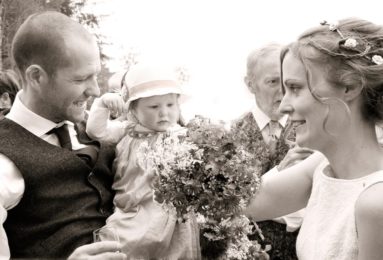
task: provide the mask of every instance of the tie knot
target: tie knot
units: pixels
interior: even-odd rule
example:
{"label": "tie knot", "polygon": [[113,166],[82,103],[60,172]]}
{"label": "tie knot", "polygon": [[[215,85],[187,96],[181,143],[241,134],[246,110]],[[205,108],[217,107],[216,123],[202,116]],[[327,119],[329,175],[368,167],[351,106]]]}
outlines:
{"label": "tie knot", "polygon": [[70,150],[72,150],[72,148],[70,136],[68,126],[67,124],[63,124],[62,126],[56,127],[52,129],[47,133],[50,134],[56,134],[56,137],[57,135],[61,147]]}
{"label": "tie knot", "polygon": [[279,124],[279,122],[275,120],[271,120],[270,119],[269,124],[273,126],[278,126]]}
{"label": "tie knot", "polygon": [[274,130],[278,129],[279,127],[279,122],[274,120],[270,120],[269,123],[269,127]]}

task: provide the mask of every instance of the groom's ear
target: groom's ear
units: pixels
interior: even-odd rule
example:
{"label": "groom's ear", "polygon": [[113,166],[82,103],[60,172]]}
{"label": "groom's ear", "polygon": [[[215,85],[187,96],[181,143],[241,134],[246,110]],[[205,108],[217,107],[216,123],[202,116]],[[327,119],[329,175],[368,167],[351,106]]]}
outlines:
{"label": "groom's ear", "polygon": [[25,72],[27,84],[33,88],[38,88],[40,85],[48,83],[49,79],[47,72],[39,65],[35,64],[33,64],[26,68]]}

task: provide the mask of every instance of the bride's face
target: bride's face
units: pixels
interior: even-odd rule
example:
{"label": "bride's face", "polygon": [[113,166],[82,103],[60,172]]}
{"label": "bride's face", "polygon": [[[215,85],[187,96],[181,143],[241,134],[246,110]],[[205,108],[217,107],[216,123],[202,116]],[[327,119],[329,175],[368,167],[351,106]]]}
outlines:
{"label": "bride's face", "polygon": [[[280,110],[284,113],[289,114],[291,120],[296,127],[296,142],[300,146],[323,151],[333,144],[333,136],[328,132],[328,127],[337,122],[334,116],[338,114],[326,104],[328,102],[320,101],[314,97],[310,90],[305,65],[290,52],[288,52],[285,57],[282,65],[283,75],[283,82],[285,90],[285,94],[280,105]],[[310,86],[315,95],[321,97],[339,97],[339,91],[332,87],[326,80],[325,73],[321,66],[312,64],[310,67]],[[326,131],[324,126],[326,124]]]}

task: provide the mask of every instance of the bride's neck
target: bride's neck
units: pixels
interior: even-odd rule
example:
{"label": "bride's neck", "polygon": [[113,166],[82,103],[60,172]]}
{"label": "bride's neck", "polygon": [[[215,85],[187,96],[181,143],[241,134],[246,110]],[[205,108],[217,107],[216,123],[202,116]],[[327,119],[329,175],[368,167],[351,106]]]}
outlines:
{"label": "bride's neck", "polygon": [[348,137],[342,136],[330,148],[323,152],[329,161],[332,169],[333,177],[343,179],[353,179],[365,176],[379,170],[383,170],[383,151],[376,139],[375,128],[368,127],[355,134],[349,134]]}

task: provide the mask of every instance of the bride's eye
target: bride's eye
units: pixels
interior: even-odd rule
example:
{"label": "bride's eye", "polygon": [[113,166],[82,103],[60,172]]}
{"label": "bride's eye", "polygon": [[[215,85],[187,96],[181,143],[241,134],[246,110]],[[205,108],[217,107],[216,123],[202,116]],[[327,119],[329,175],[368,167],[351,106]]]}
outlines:
{"label": "bride's eye", "polygon": [[299,88],[295,86],[293,86],[290,88],[291,92],[296,93],[298,92]]}
{"label": "bride's eye", "polygon": [[290,83],[286,85],[286,92],[288,92],[294,94],[298,94],[299,90],[300,90],[300,86],[296,84],[292,83]]}

